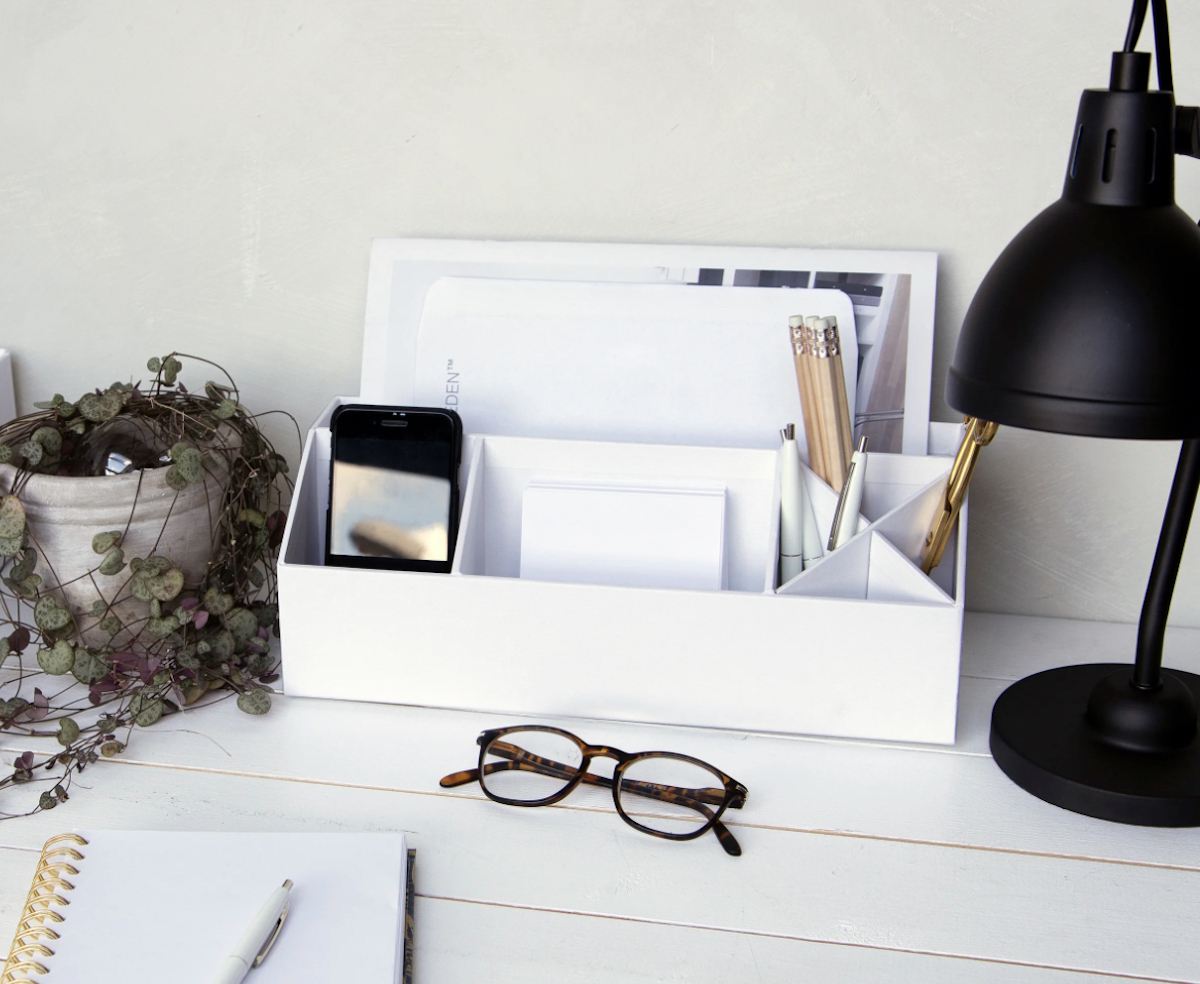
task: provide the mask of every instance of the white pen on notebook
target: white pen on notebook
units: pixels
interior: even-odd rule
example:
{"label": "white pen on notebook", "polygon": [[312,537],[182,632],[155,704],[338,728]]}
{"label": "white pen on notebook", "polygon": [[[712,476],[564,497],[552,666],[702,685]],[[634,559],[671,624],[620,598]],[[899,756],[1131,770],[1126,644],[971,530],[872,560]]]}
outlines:
{"label": "white pen on notebook", "polygon": [[866,449],[867,439],[864,435],[852,455],[847,474],[839,499],[828,543],[828,550],[834,551],[850,539],[855,533],[863,496],[867,458]]}
{"label": "white pen on notebook", "polygon": [[290,907],[290,892],[293,885],[292,879],[286,879],[280,888],[275,889],[258,912],[224,963],[220,972],[214,980],[214,984],[240,984],[250,969],[260,965],[273,945],[286,918]]}

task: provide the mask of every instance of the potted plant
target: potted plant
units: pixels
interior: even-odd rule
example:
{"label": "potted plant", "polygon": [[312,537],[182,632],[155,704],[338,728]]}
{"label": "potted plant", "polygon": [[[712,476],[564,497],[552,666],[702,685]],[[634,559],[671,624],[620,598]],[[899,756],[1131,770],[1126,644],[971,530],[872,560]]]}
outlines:
{"label": "potted plant", "polygon": [[271,641],[279,633],[275,567],[291,485],[286,461],[272,446],[226,373],[194,394],[179,380],[180,354],[148,360],[149,384],[115,383],[69,402],[59,395],[0,429],[0,730],[58,740],[59,751],[40,755],[25,751],[7,776],[0,774],[0,789],[38,779],[53,785],[41,793],[35,809],[48,809],[67,798],[71,778],[99,757],[120,754],[134,731],[218,691],[235,694],[239,708],[254,715],[271,707],[266,686],[278,679]]}

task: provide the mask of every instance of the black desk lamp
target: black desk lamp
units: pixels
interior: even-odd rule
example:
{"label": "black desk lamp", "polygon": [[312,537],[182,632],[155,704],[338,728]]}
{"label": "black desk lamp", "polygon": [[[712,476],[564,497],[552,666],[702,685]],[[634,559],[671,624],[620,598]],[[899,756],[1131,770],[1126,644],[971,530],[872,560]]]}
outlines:
{"label": "black desk lamp", "polygon": [[1028,224],[1000,255],[978,289],[965,318],[945,390],[948,404],[968,415],[1004,425],[1069,434],[1183,442],[1143,606],[1134,664],[1073,665],[1035,674],[1008,687],[993,708],[990,744],[995,761],[1015,783],[1044,800],[1082,814],[1128,823],[1159,826],[1200,826],[1200,738],[1197,731],[1200,675],[1161,669],[1165,624],[1200,480],[1200,230],[1174,202],[1174,154],[1200,155],[1200,113],[1174,104],[1165,0],[1152,0],[1159,91],[1148,91],[1150,54],[1134,51],[1145,17],[1148,0],[1135,0],[1123,51],[1113,54],[1110,89],[1083,92],[1062,197]]}

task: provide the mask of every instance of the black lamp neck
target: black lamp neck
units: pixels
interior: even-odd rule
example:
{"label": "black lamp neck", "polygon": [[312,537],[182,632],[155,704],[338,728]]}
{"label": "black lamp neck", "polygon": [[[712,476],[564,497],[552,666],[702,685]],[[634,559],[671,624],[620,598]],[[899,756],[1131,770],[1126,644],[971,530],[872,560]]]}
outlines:
{"label": "black lamp neck", "polygon": [[1169,206],[1174,203],[1175,101],[1171,91],[1148,91],[1149,54],[1135,52],[1118,52],[1113,57],[1112,88],[1105,90],[1086,90],[1081,98],[1063,193],[1065,199],[1076,203],[1140,207]]}

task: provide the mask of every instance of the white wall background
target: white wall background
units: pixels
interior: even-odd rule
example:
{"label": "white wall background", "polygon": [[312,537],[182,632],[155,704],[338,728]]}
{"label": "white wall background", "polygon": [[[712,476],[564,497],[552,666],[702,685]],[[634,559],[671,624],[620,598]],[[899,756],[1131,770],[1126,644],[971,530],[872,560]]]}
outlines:
{"label": "white wall background", "polygon": [[[934,417],[951,419],[939,392],[965,306],[993,258],[1024,223],[1059,194],[1079,91],[1107,83],[1109,53],[1123,41],[1127,0],[503,0],[4,0],[0,5],[0,339],[16,352],[18,404],[139,376],[147,356],[178,349],[215,359],[231,370],[252,409],[285,408],[306,426],[332,394],[357,392],[368,249],[372,237],[400,235],[929,249],[941,253]],[[975,609],[1136,620],[1177,446],[1105,442],[1004,430],[979,467],[972,502],[970,605]],[[1177,3],[1173,15],[1175,75],[1183,102],[1200,103],[1200,9]],[[1179,624],[1200,625],[1200,547],[1185,555],[1173,616]],[[1179,202],[1193,216],[1200,211],[1200,162],[1181,159]]]}

